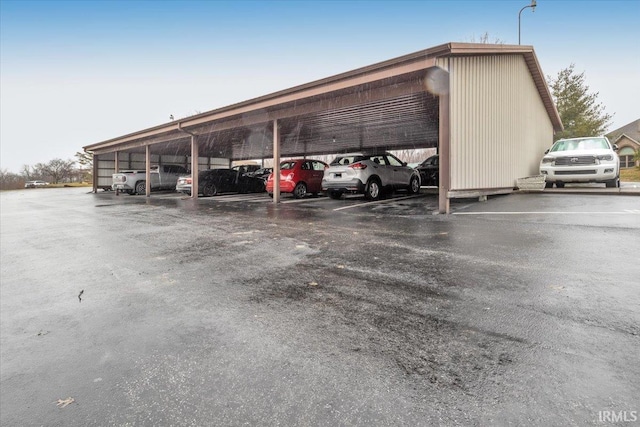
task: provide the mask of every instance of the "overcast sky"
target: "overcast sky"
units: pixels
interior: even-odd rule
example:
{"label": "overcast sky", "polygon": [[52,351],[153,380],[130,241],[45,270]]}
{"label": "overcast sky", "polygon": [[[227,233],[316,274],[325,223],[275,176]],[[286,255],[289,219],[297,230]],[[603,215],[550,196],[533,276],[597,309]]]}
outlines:
{"label": "overcast sky", "polygon": [[[518,11],[531,1],[283,1],[228,2],[216,1],[24,1],[0,0],[0,168],[18,173],[23,166],[58,158],[71,159],[82,147],[156,125],[199,112],[203,112],[449,42],[478,42],[484,33],[506,44],[518,44]],[[640,118],[640,24],[640,0],[610,1],[576,1],[540,0],[534,13],[530,7],[522,12],[521,27],[522,44],[533,45],[545,76],[553,76],[574,62],[576,71],[585,72],[587,84],[614,118],[609,131]]]}

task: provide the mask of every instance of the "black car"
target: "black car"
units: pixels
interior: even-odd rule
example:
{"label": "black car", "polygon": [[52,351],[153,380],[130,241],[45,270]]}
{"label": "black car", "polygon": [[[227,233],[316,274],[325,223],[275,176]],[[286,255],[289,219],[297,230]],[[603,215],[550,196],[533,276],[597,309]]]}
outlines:
{"label": "black car", "polygon": [[252,172],[248,172],[247,175],[252,177],[259,178],[265,181],[267,180],[269,175],[272,173],[273,169],[271,168],[261,168],[257,170]]}
{"label": "black car", "polygon": [[418,165],[416,168],[419,171],[421,179],[421,184],[425,186],[439,186],[439,155],[437,154],[428,158]]}
{"label": "black car", "polygon": [[[265,191],[264,181],[262,179],[249,176],[242,169],[237,167],[232,169],[213,169],[200,171],[198,177],[198,185],[199,193],[206,197],[213,196],[225,192],[252,193],[256,193]],[[177,191],[191,195],[192,183],[191,175],[187,177],[181,177],[178,181],[176,188]]]}

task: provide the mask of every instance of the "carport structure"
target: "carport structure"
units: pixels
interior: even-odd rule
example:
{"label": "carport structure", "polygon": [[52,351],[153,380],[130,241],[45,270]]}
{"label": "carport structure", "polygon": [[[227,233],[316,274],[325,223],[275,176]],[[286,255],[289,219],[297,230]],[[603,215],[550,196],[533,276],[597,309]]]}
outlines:
{"label": "carport structure", "polygon": [[[282,157],[308,156],[365,150],[393,150],[437,147],[440,157],[439,212],[448,212],[450,198],[505,193],[513,190],[517,178],[536,174],[539,158],[552,141],[554,132],[563,128],[532,46],[449,43],[232,105],[83,147],[94,156],[94,191],[103,186],[110,186],[110,176],[121,168],[147,167],[147,196],[150,196],[149,169],[152,163],[190,164],[193,171],[211,168],[224,159],[227,165],[236,160],[273,158],[275,183],[273,203],[279,203],[279,164]],[[197,188],[197,174],[193,173],[193,187]]]}

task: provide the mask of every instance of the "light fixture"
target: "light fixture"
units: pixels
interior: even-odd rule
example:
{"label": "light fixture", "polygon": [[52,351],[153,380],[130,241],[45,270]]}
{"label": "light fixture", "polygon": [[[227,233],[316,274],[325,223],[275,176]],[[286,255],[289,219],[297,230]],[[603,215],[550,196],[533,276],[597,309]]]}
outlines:
{"label": "light fixture", "polygon": [[528,8],[532,8],[532,12],[535,12],[535,9],[537,5],[536,0],[531,0],[531,4],[520,9],[518,16],[518,43],[520,46],[521,42],[521,28],[520,30],[521,24],[520,26],[521,20],[521,14],[524,9]]}

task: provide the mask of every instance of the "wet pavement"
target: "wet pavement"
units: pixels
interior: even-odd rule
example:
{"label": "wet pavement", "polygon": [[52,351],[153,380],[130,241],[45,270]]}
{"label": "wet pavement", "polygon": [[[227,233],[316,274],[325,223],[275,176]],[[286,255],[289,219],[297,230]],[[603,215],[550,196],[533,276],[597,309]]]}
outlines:
{"label": "wet pavement", "polygon": [[1,193],[1,231],[0,424],[61,426],[206,425],[398,425],[611,425],[611,415],[640,419],[640,262],[640,197],[627,195],[531,193],[452,202],[452,215],[436,215],[436,195],[404,196],[367,204],[360,196],[337,200],[321,197],[300,201],[286,198],[276,207],[266,195],[229,195],[194,201],[172,193],[155,194],[150,198],[109,193],[87,194],[87,189],[40,189]]}

